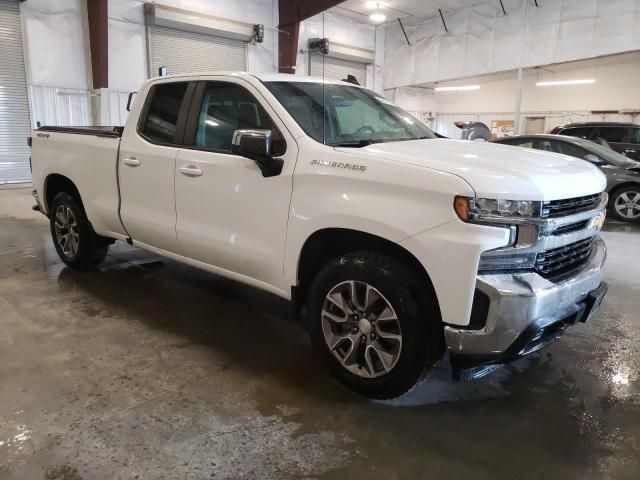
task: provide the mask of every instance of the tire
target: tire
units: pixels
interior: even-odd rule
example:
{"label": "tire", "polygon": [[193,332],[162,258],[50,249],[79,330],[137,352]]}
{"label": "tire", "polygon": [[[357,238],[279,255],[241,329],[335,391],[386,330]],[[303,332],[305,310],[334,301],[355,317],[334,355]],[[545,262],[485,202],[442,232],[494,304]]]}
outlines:
{"label": "tire", "polygon": [[108,252],[108,245],[100,241],[95,234],[82,207],[73,196],[65,192],[56,194],[52,202],[50,212],[50,229],[54,245],[59,256],[66,265],[77,270],[88,270],[99,264],[105,259]]}
{"label": "tire", "polygon": [[[438,305],[432,289],[420,288],[420,278],[397,260],[371,252],[354,252],[332,260],[316,276],[310,288],[308,307],[309,332],[314,349],[338,381],[355,392],[374,399],[391,399],[405,394],[421,381],[444,352],[444,337]],[[362,310],[363,305],[366,318],[355,319],[348,311]],[[368,291],[369,304],[364,299]]]}
{"label": "tire", "polygon": [[613,217],[619,220],[629,222],[640,222],[640,185],[633,185],[618,189],[612,194],[609,205]]}

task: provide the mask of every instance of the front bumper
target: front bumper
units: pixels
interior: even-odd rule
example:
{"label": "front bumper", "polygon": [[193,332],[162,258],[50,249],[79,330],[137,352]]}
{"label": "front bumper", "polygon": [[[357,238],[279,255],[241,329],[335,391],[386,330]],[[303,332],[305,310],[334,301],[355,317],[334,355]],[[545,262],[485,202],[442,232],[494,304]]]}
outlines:
{"label": "front bumper", "polygon": [[594,245],[589,259],[577,269],[556,278],[544,278],[535,272],[479,275],[475,287],[489,298],[487,317],[483,327],[479,329],[445,326],[445,337],[455,375],[467,378],[477,378],[491,369],[477,367],[507,363],[532,353],[547,345],[559,337],[569,325],[592,318],[606,289],[606,285],[602,283],[602,269],[606,256],[606,246],[599,237],[594,240]]}

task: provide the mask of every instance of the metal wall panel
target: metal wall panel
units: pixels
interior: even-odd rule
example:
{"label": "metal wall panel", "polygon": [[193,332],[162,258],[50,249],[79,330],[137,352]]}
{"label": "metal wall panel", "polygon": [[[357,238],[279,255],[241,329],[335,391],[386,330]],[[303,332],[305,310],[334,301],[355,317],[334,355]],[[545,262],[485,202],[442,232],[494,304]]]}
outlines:
{"label": "metal wall panel", "polygon": [[30,151],[26,142],[31,130],[29,107],[23,51],[20,17],[19,9],[17,0],[0,0],[0,184],[30,182],[31,178],[29,163]]}
{"label": "metal wall panel", "polygon": [[357,62],[333,58],[320,54],[312,54],[311,59],[311,76],[323,77],[324,71],[324,78],[335,80],[345,80],[349,74],[354,76],[362,87],[366,85],[366,64]]}
{"label": "metal wall panel", "polygon": [[243,71],[247,70],[247,43],[242,41],[228,39],[156,26],[148,26],[148,34],[150,77],[157,76],[159,68],[163,66],[168,67],[169,74],[187,73],[224,70]]}

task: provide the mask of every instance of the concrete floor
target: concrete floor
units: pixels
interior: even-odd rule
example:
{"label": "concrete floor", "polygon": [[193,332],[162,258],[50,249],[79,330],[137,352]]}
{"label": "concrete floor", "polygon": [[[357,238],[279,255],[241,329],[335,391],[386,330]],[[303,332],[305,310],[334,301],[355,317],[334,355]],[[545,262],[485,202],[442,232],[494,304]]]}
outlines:
{"label": "concrete floor", "polygon": [[0,191],[0,479],[102,479],[307,478],[560,479],[640,479],[640,283],[639,226],[609,223],[604,234],[610,253],[606,274],[610,289],[599,318],[591,325],[579,325],[539,356],[502,369],[483,380],[465,384],[449,383],[446,365],[438,367],[430,380],[406,398],[392,402],[373,402],[354,395],[337,384],[314,359],[304,329],[289,317],[286,303],[263,293],[118,243],[100,270],[83,274],[65,268],[58,259],[50,241],[46,219],[32,211],[28,190]]}

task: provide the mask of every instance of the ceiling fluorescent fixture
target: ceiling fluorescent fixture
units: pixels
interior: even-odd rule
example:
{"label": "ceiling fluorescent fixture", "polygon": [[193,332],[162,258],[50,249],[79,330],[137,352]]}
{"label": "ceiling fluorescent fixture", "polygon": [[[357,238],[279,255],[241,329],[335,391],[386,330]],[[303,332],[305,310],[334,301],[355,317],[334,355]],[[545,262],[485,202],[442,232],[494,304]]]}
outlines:
{"label": "ceiling fluorescent fixture", "polygon": [[369,18],[373,21],[378,23],[383,22],[386,20],[386,16],[384,14],[380,13],[372,13]]}
{"label": "ceiling fluorescent fixture", "polygon": [[535,86],[554,86],[575,85],[592,84],[596,83],[596,79],[582,79],[580,80],[572,80],[550,81],[545,81],[537,82]]}
{"label": "ceiling fluorescent fixture", "polygon": [[436,87],[433,89],[437,92],[459,91],[466,91],[479,90],[481,86],[477,85],[468,85],[464,86],[452,86]]}

